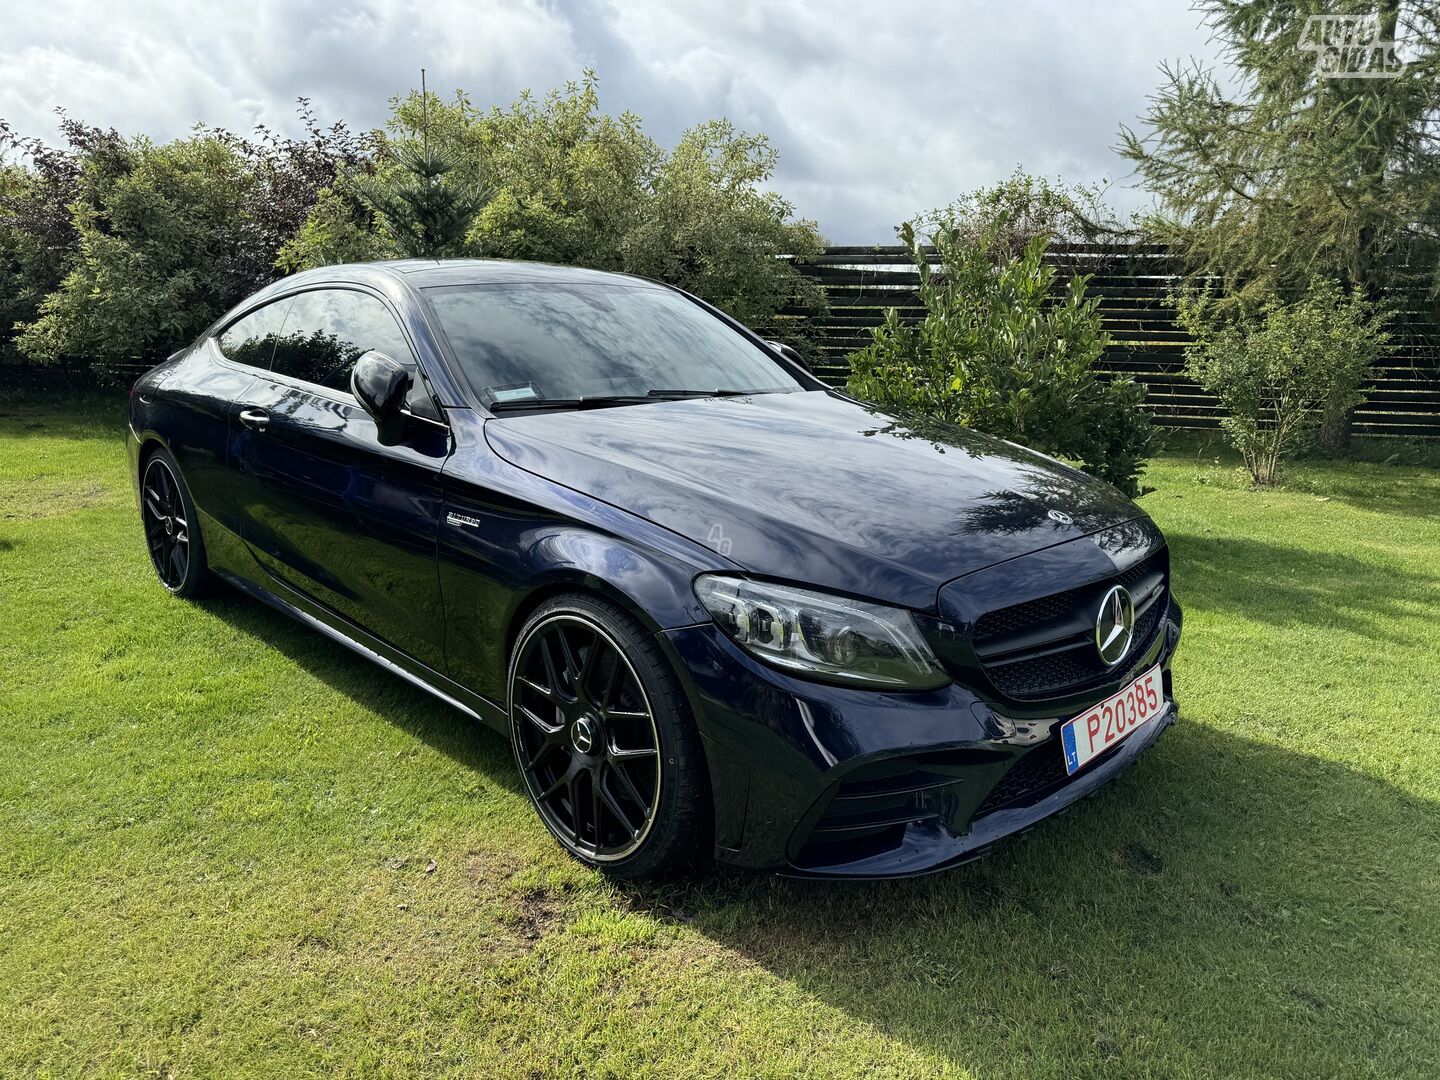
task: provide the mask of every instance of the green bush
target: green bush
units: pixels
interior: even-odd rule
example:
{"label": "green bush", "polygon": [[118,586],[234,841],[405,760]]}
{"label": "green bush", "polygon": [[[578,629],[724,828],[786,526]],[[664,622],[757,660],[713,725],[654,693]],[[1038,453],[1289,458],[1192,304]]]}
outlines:
{"label": "green bush", "polygon": [[64,145],[57,147],[16,137],[0,122],[0,155],[13,149],[23,160],[0,168],[0,315],[20,352],[40,363],[101,364],[152,361],[193,338],[214,317],[279,274],[274,264],[280,244],[296,231],[340,165],[362,161],[364,145],[340,124],[321,130],[303,99],[299,111],[307,132],[303,139],[284,139],[261,127],[250,141],[219,129],[199,129],[189,137],[161,145],[63,119]]}
{"label": "green bush", "polygon": [[407,182],[391,146],[416,144],[422,137],[454,167],[447,181],[488,196],[472,217],[462,247],[465,254],[555,262],[656,277],[699,295],[743,322],[775,331],[774,316],[790,303],[822,310],[824,292],[793,265],[819,253],[824,244],[813,222],[794,218],[792,205],[763,186],[774,172],[778,157],[765,136],[742,133],[725,120],[692,127],[668,153],[644,133],[640,118],[629,112],[617,117],[602,114],[594,73],[584,79],[538,98],[526,93],[507,108],[480,109],[461,93],[448,103],[416,93],[395,101],[372,179],[363,182],[370,198],[355,198],[354,185],[340,182],[322,197],[299,234],[281,253],[281,264],[289,269],[402,253],[382,215],[374,214],[375,192]]}
{"label": "green bush", "polygon": [[966,193],[948,205],[919,215],[910,221],[917,233],[926,234],[943,225],[956,231],[968,244],[986,244],[998,256],[1020,256],[1029,242],[1042,237],[1052,244],[1094,242],[1126,232],[1103,201],[1103,190],[1097,185],[1071,185],[1027,173],[1019,166],[1009,177],[995,184]]}
{"label": "green bush", "polygon": [[63,146],[51,146],[38,139],[19,136],[6,121],[0,120],[0,361],[17,360],[16,333],[38,316],[43,300],[60,286],[78,251],[79,235],[73,222],[72,203],[91,200],[95,189],[129,166],[129,149],[124,139],[114,131],[94,128],[62,115]]}
{"label": "green bush", "polygon": [[429,147],[427,141],[412,140],[388,146],[388,168],[381,174],[369,173],[346,179],[349,193],[370,213],[372,221],[381,232],[384,248],[404,257],[443,258],[469,254],[468,233],[474,216],[486,202],[483,190],[455,176],[455,163],[441,150]]}
{"label": "green bush", "polygon": [[189,339],[222,311],[227,292],[226,265],[236,245],[236,226],[252,182],[237,151],[211,135],[156,146],[140,138],[127,145],[127,168],[96,187],[94,201],[78,200],[71,209],[80,244],[74,263],[58,288],[43,301],[39,316],[19,337],[19,348],[33,359],[52,362],[68,356],[103,362],[152,357]]}
{"label": "green bush", "polygon": [[934,267],[912,224],[901,226],[900,236],[920,277],[919,291],[926,313],[921,321],[907,325],[892,308],[866,348],[852,355],[849,392],[880,407],[923,418],[963,424],[1069,460],[1132,495],[1138,493],[1138,479],[1154,434],[1142,407],[1144,389],[1130,380],[1102,380],[1094,370],[1107,342],[1097,310],[1098,300],[1086,296],[1086,278],[1076,276],[1063,291],[1056,288],[1055,270],[1042,262],[1048,240],[1037,235],[1012,257],[994,231],[974,239],[953,225],[940,223],[929,237],[938,267]]}
{"label": "green bush", "polygon": [[1280,461],[1296,449],[1305,433],[1316,428],[1324,415],[1342,414],[1364,399],[1361,388],[1374,363],[1388,348],[1387,314],[1355,292],[1347,296],[1335,281],[1314,277],[1303,295],[1291,303],[1272,293],[1237,314],[1233,308],[1220,309],[1209,295],[1190,293],[1178,298],[1179,321],[1195,340],[1187,349],[1187,371],[1203,388],[1216,395],[1225,411],[1220,425],[1242,455],[1256,485],[1269,486],[1276,482]]}

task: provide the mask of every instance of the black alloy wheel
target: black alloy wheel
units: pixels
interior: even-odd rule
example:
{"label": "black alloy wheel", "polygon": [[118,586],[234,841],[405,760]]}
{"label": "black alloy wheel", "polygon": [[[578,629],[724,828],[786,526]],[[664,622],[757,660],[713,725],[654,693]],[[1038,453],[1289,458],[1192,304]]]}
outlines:
{"label": "black alloy wheel", "polygon": [[512,744],[528,793],[544,824],[568,851],[585,862],[626,877],[656,876],[696,864],[710,853],[701,840],[709,795],[702,778],[697,735],[673,675],[652,639],[624,613],[603,601],[577,595],[549,602],[533,615],[519,636],[512,658],[509,688]]}
{"label": "black alloy wheel", "polygon": [[206,559],[193,507],[173,459],[163,448],[152,453],[144,465],[140,488],[141,517],[146,544],[155,570],[163,586],[172,593],[188,597],[198,592],[206,577]]}

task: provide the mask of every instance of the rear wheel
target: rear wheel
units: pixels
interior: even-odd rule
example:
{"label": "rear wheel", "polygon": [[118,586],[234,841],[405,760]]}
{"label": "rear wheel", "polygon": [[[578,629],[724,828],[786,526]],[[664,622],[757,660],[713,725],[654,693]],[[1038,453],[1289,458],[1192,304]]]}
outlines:
{"label": "rear wheel", "polygon": [[162,585],[173,594],[189,598],[202,591],[207,582],[207,563],[194,507],[173,457],[163,448],[158,448],[146,458],[142,469],[140,491],[141,516],[145,539],[152,563]]}
{"label": "rear wheel", "polygon": [[677,680],[655,638],[618,606],[578,593],[549,600],[529,618],[517,639],[510,666],[509,695],[512,745],[529,795],[546,827],[573,856],[617,876],[631,878],[665,876],[701,865],[710,856],[709,797],[697,731]]}

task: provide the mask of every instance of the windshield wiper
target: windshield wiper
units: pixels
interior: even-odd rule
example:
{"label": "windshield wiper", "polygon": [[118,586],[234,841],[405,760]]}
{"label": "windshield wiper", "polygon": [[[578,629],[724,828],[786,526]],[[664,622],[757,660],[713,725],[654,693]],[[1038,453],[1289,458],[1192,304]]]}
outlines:
{"label": "windshield wiper", "polygon": [[695,389],[652,389],[647,392],[649,398],[675,399],[695,397],[727,397],[746,396],[756,393],[763,393],[763,391],[728,389],[715,389],[711,390]]}
{"label": "windshield wiper", "polygon": [[494,401],[485,406],[492,412],[519,411],[541,409],[578,409],[616,405],[645,403],[654,399],[644,395],[587,395],[587,396],[567,398],[534,398]]}
{"label": "windshield wiper", "polygon": [[493,412],[518,411],[552,409],[579,409],[645,403],[650,401],[710,397],[735,397],[764,392],[721,388],[712,390],[692,389],[652,389],[641,395],[590,395],[566,398],[532,398],[501,400],[488,403],[487,408]]}

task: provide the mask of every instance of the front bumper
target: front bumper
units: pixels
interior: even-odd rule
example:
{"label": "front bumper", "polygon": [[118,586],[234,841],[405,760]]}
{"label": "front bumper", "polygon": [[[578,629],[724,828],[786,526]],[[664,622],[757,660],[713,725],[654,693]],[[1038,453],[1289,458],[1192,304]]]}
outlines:
{"label": "front bumper", "polygon": [[830,686],[792,677],[753,660],[710,624],[670,630],[665,635],[684,678],[705,743],[714,797],[717,857],[726,862],[807,877],[884,878],[934,872],[978,857],[997,840],[1019,833],[1084,797],[1125,770],[1177,717],[1169,668],[1182,629],[1180,608],[1171,600],[1161,632],[1130,670],[1161,664],[1165,674],[1165,708],[1158,716],[1072,777],[1063,773],[1058,726],[1115,688],[1093,691],[1089,701],[1021,705],[993,702],[957,682],[935,691],[895,693]]}

